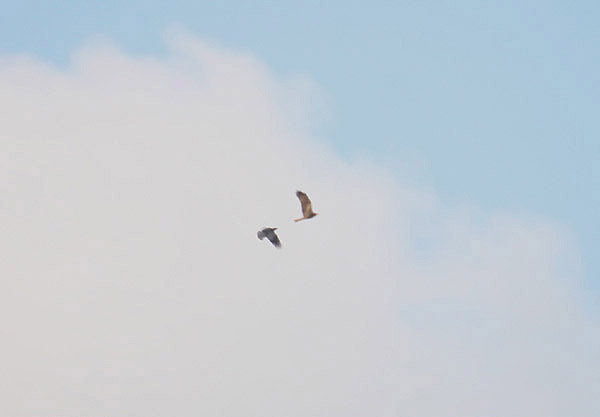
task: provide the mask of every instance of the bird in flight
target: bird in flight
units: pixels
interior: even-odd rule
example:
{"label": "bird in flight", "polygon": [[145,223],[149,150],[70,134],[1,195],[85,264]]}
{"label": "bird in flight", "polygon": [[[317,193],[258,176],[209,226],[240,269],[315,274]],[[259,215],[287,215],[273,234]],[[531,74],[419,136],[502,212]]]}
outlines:
{"label": "bird in flight", "polygon": [[278,237],[275,232],[276,228],[265,228],[257,232],[257,237],[261,240],[262,240],[266,237],[275,247],[280,248],[281,248],[281,243]]}
{"label": "bird in flight", "polygon": [[306,219],[309,219],[317,215],[318,213],[313,212],[312,208],[312,204],[309,198],[305,193],[301,191],[296,191],[296,195],[300,201],[303,217],[293,220],[296,222]]}

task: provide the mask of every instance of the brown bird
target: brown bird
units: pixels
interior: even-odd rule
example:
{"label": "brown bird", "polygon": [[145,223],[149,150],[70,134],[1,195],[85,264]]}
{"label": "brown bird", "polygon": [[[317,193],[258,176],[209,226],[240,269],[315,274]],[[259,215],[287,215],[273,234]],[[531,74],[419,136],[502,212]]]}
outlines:
{"label": "brown bird", "polygon": [[296,191],[296,195],[300,201],[303,217],[293,220],[296,222],[301,221],[299,220],[309,219],[317,215],[318,213],[313,212],[312,208],[312,204],[309,198],[305,193],[301,191]]}

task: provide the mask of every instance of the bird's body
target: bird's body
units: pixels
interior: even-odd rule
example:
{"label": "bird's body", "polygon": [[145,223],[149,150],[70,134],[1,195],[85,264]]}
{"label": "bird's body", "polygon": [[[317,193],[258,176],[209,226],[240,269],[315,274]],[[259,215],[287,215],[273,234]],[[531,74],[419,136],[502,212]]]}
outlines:
{"label": "bird's body", "polygon": [[312,205],[311,201],[305,193],[301,191],[296,191],[296,195],[300,201],[303,217],[293,220],[296,222],[307,219],[309,219],[319,214],[312,211]]}
{"label": "bird's body", "polygon": [[263,228],[263,229],[257,232],[257,237],[261,240],[262,240],[266,237],[275,247],[279,248],[281,247],[281,243],[278,237],[275,233],[276,228]]}

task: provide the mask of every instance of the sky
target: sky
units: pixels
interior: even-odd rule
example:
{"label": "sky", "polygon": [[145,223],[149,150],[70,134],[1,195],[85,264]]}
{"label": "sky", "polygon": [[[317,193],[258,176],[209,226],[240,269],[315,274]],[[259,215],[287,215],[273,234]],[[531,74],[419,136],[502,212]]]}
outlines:
{"label": "sky", "polygon": [[[375,3],[369,9],[354,3],[216,3],[211,6],[180,2],[105,2],[3,3],[0,19],[0,179],[4,261],[0,266],[3,341],[2,405],[7,415],[162,416],[166,415],[413,416],[598,416],[600,341],[598,234],[600,130],[594,111],[599,101],[598,6],[590,3],[504,2]],[[295,189],[307,191],[319,216],[294,225],[299,209]],[[255,237],[257,229],[276,225],[284,247],[280,251]]]}
{"label": "sky", "polygon": [[264,61],[277,75],[305,74],[322,89],[326,110],[311,128],[315,134],[347,158],[368,158],[396,173],[398,179],[429,187],[450,206],[471,202],[486,210],[540,215],[562,224],[574,233],[582,254],[587,286],[600,292],[600,258],[596,255],[600,242],[600,124],[595,111],[600,100],[600,56],[598,51],[600,6],[596,2],[500,1],[376,2],[365,8],[363,2],[282,2],[102,1],[60,1],[51,2],[0,2],[0,55],[30,53],[56,65],[67,65],[73,52],[94,37],[107,36],[133,55],[165,56],[167,49],[162,36],[170,27],[181,27],[216,44],[253,54]]}

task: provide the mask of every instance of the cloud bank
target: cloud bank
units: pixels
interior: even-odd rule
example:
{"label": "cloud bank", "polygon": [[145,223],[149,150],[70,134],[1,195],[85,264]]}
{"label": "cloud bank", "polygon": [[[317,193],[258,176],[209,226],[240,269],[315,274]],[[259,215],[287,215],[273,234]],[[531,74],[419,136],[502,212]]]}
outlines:
{"label": "cloud bank", "polygon": [[[306,77],[280,78],[250,54],[226,50],[180,33],[168,37],[170,56],[163,59],[129,56],[107,42],[93,42],[76,53],[68,70],[59,70],[28,56],[0,58],[0,198],[1,252],[2,410],[12,416],[384,416],[438,417],[473,416],[594,416],[599,415],[600,365],[598,320],[583,309],[577,250],[566,231],[542,219],[442,206],[430,191],[403,185],[373,165],[342,161],[330,148],[310,138],[311,108],[319,93]],[[300,211],[295,189],[307,191],[320,215],[310,221],[293,224]],[[255,237],[257,229],[276,225],[284,247],[280,252]]]}

